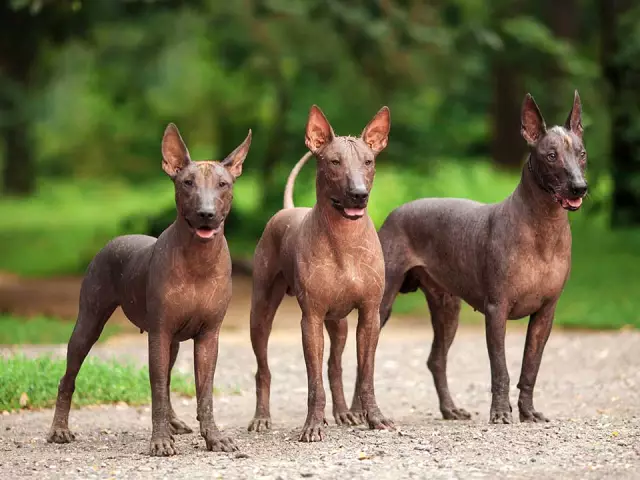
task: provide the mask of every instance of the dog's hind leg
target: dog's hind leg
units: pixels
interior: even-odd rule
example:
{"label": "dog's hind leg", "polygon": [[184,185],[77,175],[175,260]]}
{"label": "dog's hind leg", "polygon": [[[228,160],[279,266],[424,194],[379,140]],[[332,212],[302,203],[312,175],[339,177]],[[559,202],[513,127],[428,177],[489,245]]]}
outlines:
{"label": "dog's hind leg", "polygon": [[271,375],[268,364],[268,342],[275,314],[283,298],[287,288],[286,283],[281,273],[271,282],[265,285],[260,279],[258,274],[254,274],[254,281],[250,319],[250,333],[253,350],[257,360],[256,385],[256,409],[254,417],[248,427],[248,431],[259,431],[271,429],[270,404],[270,393]]}
{"label": "dog's hind leg", "polygon": [[439,401],[441,414],[445,420],[466,420],[471,418],[471,414],[461,408],[457,408],[453,401],[449,390],[447,376],[447,355],[457,331],[461,306],[461,299],[422,284],[421,287],[426,297],[431,316],[431,320],[434,334],[430,354],[427,361],[427,367],[431,371]]}
{"label": "dog's hind leg", "polygon": [[353,414],[349,409],[346,404],[343,386],[342,367],[342,358],[348,334],[348,325],[347,318],[343,318],[338,320],[325,320],[325,326],[330,338],[330,353],[328,361],[328,374],[333,404],[333,414],[337,425],[356,425],[362,423],[362,419]]}
{"label": "dog's hind leg", "polygon": [[92,265],[81,287],[78,318],[68,344],[66,371],[60,382],[53,421],[47,438],[47,442],[60,443],[68,443],[76,437],[70,432],[68,425],[68,418],[77,375],[88,353],[99,337],[106,323],[118,305],[115,295],[111,290],[106,273],[102,274],[96,266]]}
{"label": "dog's hind leg", "polygon": [[170,387],[171,377],[171,373],[176,361],[180,347],[180,343],[176,341],[171,344],[169,369],[169,373],[167,383],[167,396],[169,399],[169,419],[171,434],[186,434],[194,432],[186,423],[178,418],[171,404],[170,397],[171,391]]}

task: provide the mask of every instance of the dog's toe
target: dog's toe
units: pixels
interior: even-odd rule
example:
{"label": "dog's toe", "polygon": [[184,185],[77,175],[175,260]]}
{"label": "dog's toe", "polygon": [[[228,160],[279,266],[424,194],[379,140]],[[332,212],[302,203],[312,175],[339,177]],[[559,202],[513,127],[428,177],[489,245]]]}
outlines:
{"label": "dog's toe", "polygon": [[238,448],[230,437],[223,437],[218,434],[205,439],[207,450],[217,452],[233,452],[238,450]]}
{"label": "dog's toe", "polygon": [[492,412],[491,416],[490,417],[490,423],[495,424],[509,424],[513,423],[512,415],[511,412]]}
{"label": "dog's toe", "polygon": [[180,434],[188,434],[194,431],[183,421],[176,417],[170,420],[170,428],[171,434],[175,435]]}
{"label": "dog's toe", "polygon": [[465,410],[460,408],[455,408],[450,409],[443,409],[442,412],[443,418],[446,420],[467,420],[471,419],[471,414]]}
{"label": "dog's toe", "polygon": [[67,428],[52,428],[47,438],[47,443],[56,443],[60,444],[69,443],[75,440],[75,435]]}
{"label": "dog's toe", "polygon": [[545,415],[539,412],[533,410],[526,412],[520,411],[520,422],[525,423],[545,423],[551,421]]}
{"label": "dog's toe", "polygon": [[150,456],[172,456],[177,454],[177,450],[175,448],[173,439],[170,437],[157,437],[151,439],[150,448]]}
{"label": "dog's toe", "polygon": [[266,431],[271,429],[271,421],[270,417],[255,417],[250,423],[248,427],[248,431],[252,432],[253,431],[257,432]]}
{"label": "dog's toe", "polygon": [[358,417],[351,412],[347,410],[348,411],[334,413],[334,418],[337,425],[342,426],[354,426],[362,423],[358,418]]}

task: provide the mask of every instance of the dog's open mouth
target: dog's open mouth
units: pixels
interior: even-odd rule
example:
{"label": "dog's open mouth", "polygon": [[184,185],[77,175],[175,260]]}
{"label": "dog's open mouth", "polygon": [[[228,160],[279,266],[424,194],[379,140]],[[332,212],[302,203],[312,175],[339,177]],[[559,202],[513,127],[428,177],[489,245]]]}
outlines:
{"label": "dog's open mouth", "polygon": [[577,211],[581,206],[583,202],[583,198],[579,197],[574,199],[559,197],[561,196],[556,196],[555,198],[558,203],[566,210],[571,211]]}
{"label": "dog's open mouth", "polygon": [[215,228],[208,226],[203,226],[196,229],[195,230],[196,235],[200,238],[205,239],[209,239],[221,231],[223,225],[221,224]]}
{"label": "dog's open mouth", "polygon": [[366,212],[366,207],[344,207],[339,201],[335,199],[331,199],[333,207],[337,210],[346,218],[350,220],[356,220],[364,216]]}

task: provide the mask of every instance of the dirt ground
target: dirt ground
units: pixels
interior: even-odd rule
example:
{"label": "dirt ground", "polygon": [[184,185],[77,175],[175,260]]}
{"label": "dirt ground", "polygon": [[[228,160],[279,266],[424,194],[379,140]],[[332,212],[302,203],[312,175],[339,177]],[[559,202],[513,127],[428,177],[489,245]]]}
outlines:
{"label": "dirt ground", "polygon": [[[286,301],[276,318],[270,348],[273,432],[256,434],[246,431],[255,407],[254,371],[255,363],[247,331],[250,284],[236,281],[234,299],[222,336],[215,384],[221,392],[214,400],[218,425],[235,439],[241,451],[234,453],[208,453],[198,433],[177,436],[178,457],[152,458],[147,455],[151,426],[149,407],[108,406],[72,410],[70,424],[78,439],[69,445],[48,445],[44,439],[53,416],[50,410],[0,416],[0,478],[132,478],[317,479],[516,478],[640,478],[640,333],[629,331],[597,333],[554,331],[546,350],[536,390],[536,407],[553,419],[547,424],[488,425],[490,399],[489,366],[482,328],[461,327],[449,357],[450,386],[457,404],[474,413],[471,422],[441,421],[431,377],[425,365],[432,335],[426,319],[394,319],[382,333],[376,363],[376,391],[381,410],[396,421],[396,432],[377,432],[358,427],[336,427],[332,418],[327,378],[327,438],[323,443],[303,444],[296,440],[306,414],[306,376],[299,331],[299,311],[295,302]],[[117,337],[94,348],[93,355],[133,359],[146,364],[146,335],[133,334]],[[74,311],[66,296],[77,302],[77,279],[57,282],[58,295],[32,280],[31,300],[45,296],[52,312]],[[507,341],[507,356],[512,385],[512,403],[515,409],[524,335],[521,325],[510,325]],[[349,401],[355,374],[355,340],[351,331],[344,360],[345,383]],[[194,400],[174,398],[174,406],[179,416],[197,431]],[[193,373],[192,342],[184,342],[175,368]],[[45,352],[64,355],[67,346],[24,347],[23,351],[31,356]],[[7,308],[7,280],[0,288],[0,307]],[[4,349],[0,354],[11,354],[14,350]]]}

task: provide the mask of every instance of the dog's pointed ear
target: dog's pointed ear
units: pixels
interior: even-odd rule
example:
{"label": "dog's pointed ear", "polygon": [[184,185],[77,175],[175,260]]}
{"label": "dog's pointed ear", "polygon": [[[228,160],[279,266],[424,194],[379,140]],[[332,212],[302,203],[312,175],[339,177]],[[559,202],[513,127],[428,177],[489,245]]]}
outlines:
{"label": "dog's pointed ear", "polygon": [[318,152],[322,147],[331,142],[335,135],[331,126],[323,113],[318,106],[312,105],[310,110],[306,127],[305,142],[308,149],[313,153]]}
{"label": "dog's pointed ear", "polygon": [[546,132],[546,125],[544,120],[536,103],[531,95],[527,93],[523,102],[521,116],[521,134],[530,146],[535,145]]}
{"label": "dog's pointed ear", "polygon": [[252,131],[250,128],[248,134],[242,143],[220,163],[231,173],[231,175],[235,178],[239,177],[242,173],[243,164],[251,145],[252,137]]}
{"label": "dog's pointed ear", "polygon": [[390,112],[388,107],[384,105],[377,113],[364,129],[361,136],[362,140],[377,154],[381,152],[387,145],[390,128]]}
{"label": "dog's pointed ear", "polygon": [[565,125],[565,129],[569,130],[582,139],[583,134],[582,117],[581,119],[582,112],[581,101],[577,90],[575,90],[574,95],[573,105],[571,110],[566,120]]}
{"label": "dog's pointed ear", "polygon": [[177,174],[191,162],[188,150],[175,124],[171,123],[166,127],[163,137],[162,144],[162,168],[171,178],[175,178]]}

